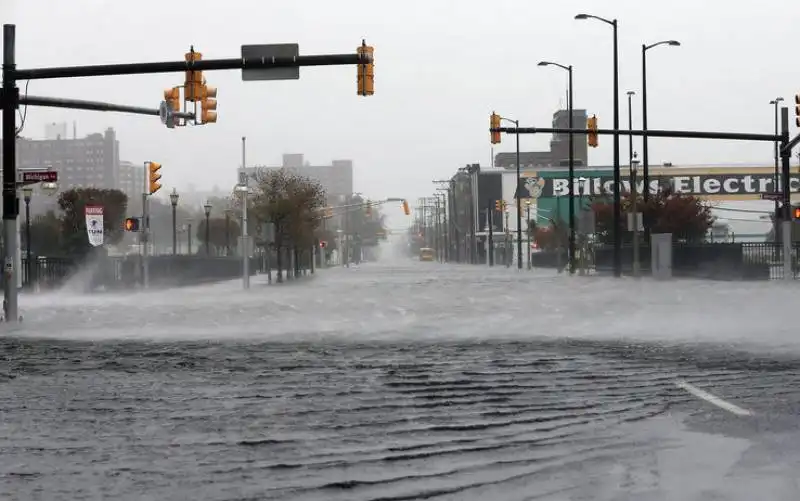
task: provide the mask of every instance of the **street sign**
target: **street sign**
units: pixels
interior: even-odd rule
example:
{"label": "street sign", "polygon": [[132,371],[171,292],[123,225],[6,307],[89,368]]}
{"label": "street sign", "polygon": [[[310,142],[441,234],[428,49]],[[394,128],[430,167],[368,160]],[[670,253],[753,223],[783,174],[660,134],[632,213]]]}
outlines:
{"label": "street sign", "polygon": [[[271,59],[275,57],[297,57],[299,54],[299,44],[279,44],[241,45],[241,57],[244,59],[252,58],[267,59]],[[300,79],[299,66],[293,67],[279,67],[263,69],[242,69],[242,81],[282,80]]]}
{"label": "street sign", "polygon": [[762,200],[781,201],[783,198],[783,194],[781,193],[761,193],[760,195]]}
{"label": "street sign", "polygon": [[32,184],[41,182],[52,183],[57,181],[58,175],[57,171],[35,171],[33,172],[23,172],[23,184]]}

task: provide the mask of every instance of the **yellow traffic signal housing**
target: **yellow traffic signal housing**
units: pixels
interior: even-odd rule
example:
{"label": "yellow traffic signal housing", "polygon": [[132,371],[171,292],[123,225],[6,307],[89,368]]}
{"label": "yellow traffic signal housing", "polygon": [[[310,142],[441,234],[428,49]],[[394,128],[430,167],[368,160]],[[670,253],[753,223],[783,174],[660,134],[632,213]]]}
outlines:
{"label": "yellow traffic signal housing", "polygon": [[[363,96],[370,96],[374,94],[374,62],[369,62],[369,63],[357,65],[357,94]],[[357,55],[367,55],[372,59],[374,56],[374,47],[366,45],[365,41],[362,41],[362,45],[357,48]]]}
{"label": "yellow traffic signal housing", "polygon": [[158,182],[162,176],[159,172],[162,166],[160,163],[153,162],[149,162],[148,165],[149,194],[154,194],[163,186]]}
{"label": "yellow traffic signal housing", "polygon": [[178,112],[181,110],[180,99],[180,87],[172,87],[174,88],[164,90],[164,96],[165,100],[170,107],[173,111]]}
{"label": "yellow traffic signal housing", "polygon": [[403,200],[402,205],[403,210],[405,215],[410,215],[410,211],[409,206],[407,200]]}
{"label": "yellow traffic signal housing", "polygon": [[124,231],[129,232],[139,232],[139,218],[126,218],[123,225]]}
{"label": "yellow traffic signal housing", "polygon": [[[490,116],[490,128],[492,129],[499,128],[501,124],[501,118],[497,113],[492,112]],[[499,131],[496,132],[491,130],[490,134],[491,144],[499,144],[501,141],[501,135]]]}
{"label": "yellow traffic signal housing", "polygon": [[503,210],[504,202],[501,200],[496,200],[495,203],[495,210],[499,212],[500,212]]}
{"label": "yellow traffic signal housing", "polygon": [[796,94],[795,96],[795,100],[796,108],[795,106],[796,118],[796,126],[800,128],[800,94]]}
{"label": "yellow traffic signal housing", "polygon": [[217,114],[215,110],[217,109],[217,100],[215,99],[217,95],[217,89],[203,84],[200,89],[201,119],[201,124],[212,123],[217,123]]}
{"label": "yellow traffic signal housing", "polygon": [[[194,71],[188,70],[185,72],[184,93],[184,97],[185,101],[194,102],[200,100],[201,90],[203,86],[203,80],[202,71]],[[198,61],[202,60],[202,53],[197,52],[191,47],[189,52],[185,54],[185,60],[188,62]]]}
{"label": "yellow traffic signal housing", "polygon": [[590,131],[588,134],[588,146],[593,147],[598,147],[599,144],[597,132],[597,118],[595,114],[587,119],[587,127]]}

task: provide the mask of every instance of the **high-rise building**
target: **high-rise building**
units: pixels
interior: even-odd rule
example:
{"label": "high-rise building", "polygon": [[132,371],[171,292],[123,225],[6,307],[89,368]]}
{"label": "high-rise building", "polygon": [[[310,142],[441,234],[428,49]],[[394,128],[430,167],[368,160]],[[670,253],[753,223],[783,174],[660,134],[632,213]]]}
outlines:
{"label": "high-rise building", "polygon": [[[333,160],[330,165],[312,165],[304,160],[303,154],[283,154],[282,165],[278,166],[256,166],[237,169],[239,177],[243,171],[251,179],[257,172],[262,171],[285,169],[290,172],[319,182],[325,191],[329,205],[336,202],[344,197],[353,194],[353,160]],[[240,181],[237,175],[236,182]]]}
{"label": "high-rise building", "polygon": [[[109,128],[103,133],[94,133],[82,138],[69,139],[61,136],[61,126],[46,130],[49,133],[55,131],[58,139],[49,139],[39,140],[22,137],[17,138],[17,168],[21,170],[36,168],[46,168],[58,172],[58,191],[90,187],[109,189],[121,189],[119,150],[119,144],[114,129]],[[31,209],[34,214],[55,208],[54,198],[35,197],[31,201]],[[0,149],[0,161],[2,161],[2,154]],[[0,169],[0,180],[3,175]]]}

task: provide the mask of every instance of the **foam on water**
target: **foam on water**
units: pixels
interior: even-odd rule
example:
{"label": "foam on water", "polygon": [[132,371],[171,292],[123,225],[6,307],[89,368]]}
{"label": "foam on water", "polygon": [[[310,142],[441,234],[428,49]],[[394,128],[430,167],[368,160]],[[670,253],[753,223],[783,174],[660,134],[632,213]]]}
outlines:
{"label": "foam on water", "polygon": [[338,267],[321,270],[312,277],[268,287],[265,276],[254,277],[250,291],[242,291],[240,280],[205,286],[138,292],[85,294],[70,288],[38,295],[22,295],[20,304],[25,321],[20,335],[56,337],[66,339],[144,339],[156,341],[181,339],[304,340],[330,339],[356,341],[409,340],[429,341],[550,338],[617,339],[685,343],[701,342],[750,344],[769,348],[800,349],[791,317],[794,287],[780,282],[733,283],[684,280],[664,281],[562,276],[549,271],[518,271],[512,268],[423,263],[386,252],[381,262],[348,268]]}

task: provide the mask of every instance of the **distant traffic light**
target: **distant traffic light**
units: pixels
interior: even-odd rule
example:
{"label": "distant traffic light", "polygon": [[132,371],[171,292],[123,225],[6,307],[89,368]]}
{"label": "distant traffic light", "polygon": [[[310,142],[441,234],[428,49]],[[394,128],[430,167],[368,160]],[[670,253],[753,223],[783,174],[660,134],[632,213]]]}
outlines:
{"label": "distant traffic light", "polygon": [[793,219],[800,219],[800,206],[795,206],[797,207],[793,207]]}
{"label": "distant traffic light", "polygon": [[796,105],[795,109],[796,115],[796,126],[800,128],[800,94],[796,94],[795,97],[795,101]]}
{"label": "distant traffic light", "polygon": [[405,215],[410,215],[410,211],[409,206],[407,200],[403,200],[402,205],[403,210]]}
{"label": "distant traffic light", "polygon": [[212,123],[217,123],[217,100],[215,99],[217,95],[217,89],[203,84],[200,89],[201,119],[201,124]]}
{"label": "distant traffic light", "polygon": [[597,130],[597,119],[596,115],[594,115],[587,119],[587,127],[590,131],[588,134],[588,146],[593,147],[598,147],[599,144]]}
{"label": "distant traffic light", "polygon": [[[363,96],[370,96],[374,94],[374,62],[369,62],[371,63],[357,65],[357,94]],[[357,48],[357,55],[368,55],[372,57],[374,54],[374,47],[366,45],[366,41],[362,40],[362,45]]]}
{"label": "distant traffic light", "polygon": [[499,212],[501,212],[504,210],[505,206],[505,201],[503,200],[496,200],[495,203],[495,210]]}
{"label": "distant traffic light", "polygon": [[140,222],[139,218],[132,217],[134,218],[126,218],[123,225],[124,231],[129,232],[138,232],[139,230]]}
{"label": "distant traffic light", "polygon": [[[501,117],[493,111],[490,117],[490,128],[493,129],[499,128],[501,124]],[[491,131],[490,136],[491,144],[499,144],[501,141],[501,135],[499,131]]]}
{"label": "distant traffic light", "polygon": [[324,248],[323,249],[327,247],[327,242],[325,241],[320,241],[319,244],[320,248]]}
{"label": "distant traffic light", "polygon": [[162,166],[160,163],[154,162],[148,162],[148,176],[149,194],[151,195],[157,192],[162,186],[158,181],[160,180],[162,176],[159,172]]}
{"label": "distant traffic light", "polygon": [[[203,80],[202,71],[194,71],[188,70],[185,72],[184,91],[184,101],[195,102],[201,99],[201,89],[203,85]],[[188,62],[198,61],[202,60],[202,53],[195,52],[192,45],[189,52],[185,54],[185,60]]]}

